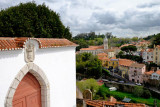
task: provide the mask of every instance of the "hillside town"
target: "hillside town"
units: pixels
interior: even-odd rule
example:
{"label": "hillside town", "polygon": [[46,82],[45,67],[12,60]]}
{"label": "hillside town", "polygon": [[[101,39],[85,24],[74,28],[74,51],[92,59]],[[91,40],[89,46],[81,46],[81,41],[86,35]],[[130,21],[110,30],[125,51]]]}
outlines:
{"label": "hillside town", "polygon": [[[103,45],[101,46],[89,46],[89,48],[81,48],[79,53],[84,53],[84,52],[88,53],[92,53],[93,55],[97,55],[99,60],[101,60],[102,64],[102,66],[110,71],[118,74],[123,78],[127,79],[130,81],[137,83],[145,83],[150,79],[154,79],[159,80],[160,78],[160,71],[159,67],[152,67],[152,69],[148,71],[146,68],[146,64],[154,63],[158,65],[160,65],[160,60],[159,55],[160,49],[160,45],[153,46],[155,47],[153,48],[148,48],[148,47],[150,44],[150,42],[145,40],[137,42],[138,43],[125,44],[120,47],[112,47],[108,48],[108,43],[107,36],[104,40]],[[137,50],[138,51],[133,52],[133,55],[137,55],[142,57],[143,59],[142,63],[139,63],[135,61],[127,59],[117,58],[116,57],[121,50],[122,47],[131,46],[129,45],[136,46]]]}
{"label": "hillside town", "polygon": [[[103,74],[98,80],[98,84],[103,85],[103,84],[107,85],[111,83],[114,83],[108,86],[113,88],[114,84],[118,84],[133,86],[143,86],[149,89],[158,93],[160,93],[160,92],[157,88],[160,78],[160,73],[159,64],[160,60],[158,56],[159,56],[160,49],[160,45],[156,45],[155,44],[153,48],[149,48],[147,47],[151,45],[151,42],[146,40],[142,40],[135,42],[130,43],[128,44],[124,44],[119,47],[109,47],[108,44],[108,40],[107,36],[106,36],[103,41],[103,45],[97,46],[90,46],[87,48],[81,48],[79,52],[76,53],[78,54],[89,53],[93,55],[99,57],[97,58],[101,61],[102,67],[102,68],[107,70],[112,76],[112,78],[107,78],[109,77]],[[90,97],[90,100],[83,100],[86,102],[83,104],[87,104],[90,107],[95,107],[99,105],[103,106],[105,105],[109,106],[120,107],[117,105],[122,105],[128,107],[132,106],[139,107],[146,107],[148,106],[144,104],[140,105],[136,104],[135,105],[128,102],[123,101],[121,102],[117,101],[113,96],[114,101],[108,99],[105,103],[105,101],[97,100],[92,100]],[[143,59],[140,61],[138,61],[126,58],[120,58],[119,56],[123,51],[123,55],[127,55],[130,54],[133,56],[139,56]],[[124,48],[130,47],[128,46],[133,46],[137,49],[133,51],[124,51]],[[79,80],[83,79],[83,75],[81,79],[79,79]],[[129,106],[125,104],[130,104],[130,106]],[[153,66],[156,65],[158,66]]]}

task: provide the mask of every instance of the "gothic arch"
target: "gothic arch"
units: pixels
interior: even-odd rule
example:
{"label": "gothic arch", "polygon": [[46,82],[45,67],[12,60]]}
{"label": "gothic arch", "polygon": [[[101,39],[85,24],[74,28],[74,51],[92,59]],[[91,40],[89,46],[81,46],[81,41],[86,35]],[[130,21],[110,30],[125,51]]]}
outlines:
{"label": "gothic arch", "polygon": [[36,64],[32,63],[27,63],[19,72],[13,81],[8,91],[5,102],[5,107],[12,107],[12,100],[14,96],[14,94],[19,84],[25,75],[29,72],[36,77],[36,78],[39,82],[41,87],[41,97],[42,107],[50,107],[50,88],[48,80],[44,73]]}

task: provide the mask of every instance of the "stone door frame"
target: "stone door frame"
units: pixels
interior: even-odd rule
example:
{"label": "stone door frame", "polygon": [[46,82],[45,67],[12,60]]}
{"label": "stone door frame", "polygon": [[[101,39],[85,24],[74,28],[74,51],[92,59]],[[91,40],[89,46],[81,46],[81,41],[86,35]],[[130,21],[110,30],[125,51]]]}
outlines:
{"label": "stone door frame", "polygon": [[19,72],[16,76],[11,85],[8,91],[5,102],[4,106],[7,107],[12,107],[12,102],[14,95],[15,92],[19,84],[25,75],[29,72],[33,75],[34,75],[37,80],[39,81],[41,88],[41,99],[42,107],[50,107],[50,86],[48,80],[46,76],[40,67],[39,68],[36,64],[29,62],[31,63],[27,63]]}

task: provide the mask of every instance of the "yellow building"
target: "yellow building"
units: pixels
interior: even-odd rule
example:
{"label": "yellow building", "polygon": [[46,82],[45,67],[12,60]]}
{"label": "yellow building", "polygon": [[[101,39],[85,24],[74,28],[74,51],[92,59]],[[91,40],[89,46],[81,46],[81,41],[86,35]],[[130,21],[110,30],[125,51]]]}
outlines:
{"label": "yellow building", "polygon": [[107,54],[105,53],[99,53],[98,55],[97,53],[98,59],[102,61],[102,66],[105,67],[109,64],[108,63],[109,59]]}
{"label": "yellow building", "polygon": [[156,65],[160,65],[160,45],[156,45],[158,46],[154,46],[153,55],[153,63],[158,64]]}
{"label": "yellow building", "polygon": [[118,68],[118,61],[119,63],[118,59],[115,58],[117,57],[115,57],[111,58],[108,62],[108,64],[107,68],[111,68],[116,69]]}
{"label": "yellow building", "polygon": [[124,76],[129,76],[129,68],[132,63],[136,63],[134,61],[126,59],[119,59],[119,63],[118,68],[120,73],[121,71],[121,75],[124,79],[126,77]]}

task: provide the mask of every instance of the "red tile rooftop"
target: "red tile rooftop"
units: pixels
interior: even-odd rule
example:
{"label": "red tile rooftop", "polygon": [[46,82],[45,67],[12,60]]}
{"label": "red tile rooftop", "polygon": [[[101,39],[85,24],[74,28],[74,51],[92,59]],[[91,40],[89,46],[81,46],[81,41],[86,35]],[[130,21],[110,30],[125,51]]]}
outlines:
{"label": "red tile rooftop", "polygon": [[87,48],[82,48],[79,50],[95,50],[100,49],[104,49],[104,46],[90,46]]}
{"label": "red tile rooftop", "polygon": [[148,75],[152,75],[150,74],[154,73],[154,71],[147,71],[149,72],[144,72],[144,74]]}
{"label": "red tile rooftop", "polygon": [[119,59],[119,65],[125,66],[129,66],[128,67],[133,63],[134,63],[136,62],[131,60],[125,59]]}
{"label": "red tile rooftop", "polygon": [[39,44],[39,48],[44,48],[59,47],[63,47],[74,46],[78,46],[78,45],[66,39],[50,38],[35,38],[21,37],[17,38],[5,37],[0,37],[0,50],[15,50],[24,48],[25,42],[27,42],[29,40],[36,40]]}
{"label": "red tile rooftop", "polygon": [[104,101],[100,100],[85,100],[86,104],[94,107],[104,107],[105,105],[108,106],[115,107],[117,105],[124,105],[124,107],[146,107],[146,105],[145,104],[131,103],[117,102]]}

